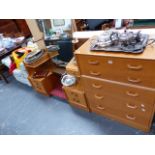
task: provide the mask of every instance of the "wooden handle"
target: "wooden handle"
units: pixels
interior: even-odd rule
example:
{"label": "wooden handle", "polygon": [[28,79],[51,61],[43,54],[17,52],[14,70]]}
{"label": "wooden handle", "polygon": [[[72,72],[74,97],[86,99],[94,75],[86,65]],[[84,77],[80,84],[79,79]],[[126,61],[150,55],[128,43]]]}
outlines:
{"label": "wooden handle", "polygon": [[102,88],[102,85],[94,84],[93,82],[92,87],[99,89]]}
{"label": "wooden handle", "polygon": [[132,109],[136,109],[138,107],[135,105],[130,105],[128,102],[126,105],[127,107]]}
{"label": "wooden handle", "polygon": [[141,111],[145,112],[147,110],[145,108],[141,108]]}
{"label": "wooden handle", "polygon": [[104,96],[102,96],[95,94],[95,96],[94,94],[95,98],[100,100],[104,98]]}
{"label": "wooden handle", "polygon": [[129,77],[128,76],[128,81],[134,83],[140,83],[141,81],[139,78],[133,79]]}
{"label": "wooden handle", "polygon": [[99,106],[96,107],[101,110],[102,110],[106,109],[105,108],[99,105]]}
{"label": "wooden handle", "polygon": [[130,120],[135,120],[137,118],[134,116],[129,116],[127,113],[126,118]]}
{"label": "wooden handle", "polygon": [[88,63],[92,65],[98,65],[99,63],[99,61],[95,60],[97,61],[89,60]]}
{"label": "wooden handle", "polygon": [[94,76],[98,76],[102,74],[99,72],[90,71],[90,74]]}
{"label": "wooden handle", "polygon": [[126,93],[128,96],[137,97],[139,94],[135,92],[127,91]]}
{"label": "wooden handle", "polygon": [[128,64],[127,67],[132,70],[141,70],[142,69],[142,65],[133,66],[133,65]]}

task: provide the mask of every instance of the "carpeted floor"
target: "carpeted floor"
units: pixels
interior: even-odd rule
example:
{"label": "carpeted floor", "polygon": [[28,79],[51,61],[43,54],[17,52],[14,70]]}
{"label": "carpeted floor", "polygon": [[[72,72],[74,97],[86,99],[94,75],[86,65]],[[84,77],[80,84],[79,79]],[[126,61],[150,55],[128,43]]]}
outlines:
{"label": "carpeted floor", "polygon": [[12,77],[9,78],[10,83],[6,84],[2,81],[0,81],[0,134],[3,135],[16,135],[14,134],[21,135],[25,134],[32,135],[39,135],[41,134],[48,135],[105,135],[125,134],[129,135],[134,134],[132,135],[147,134],[155,134],[155,124],[153,125],[150,133],[144,133],[138,130],[129,127],[112,120],[97,115],[73,108],[66,102],[52,97],[46,97],[41,95],[37,93],[29,87],[18,82]]}

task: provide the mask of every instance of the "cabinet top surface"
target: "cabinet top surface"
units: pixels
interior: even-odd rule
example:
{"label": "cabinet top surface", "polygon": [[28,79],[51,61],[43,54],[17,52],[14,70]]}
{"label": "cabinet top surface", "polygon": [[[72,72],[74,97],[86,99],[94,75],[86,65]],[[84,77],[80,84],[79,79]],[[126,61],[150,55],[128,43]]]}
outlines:
{"label": "cabinet top surface", "polygon": [[75,51],[75,54],[87,55],[96,56],[112,57],[127,58],[140,59],[155,60],[155,46],[153,45],[151,45],[147,46],[143,52],[144,53],[139,54],[135,54],[123,53],[119,52],[121,53],[108,52],[100,51],[90,51],[90,39],[84,43],[80,48]]}
{"label": "cabinet top surface", "polygon": [[28,64],[24,63],[26,67],[34,68],[38,67],[46,62],[55,56],[59,55],[58,54],[58,52],[57,51],[53,51],[49,56],[48,52],[46,52],[41,56],[43,57],[41,57],[37,60],[30,64]]}
{"label": "cabinet top surface", "polygon": [[73,70],[78,72],[78,70],[79,72],[78,67],[74,56],[67,65],[66,68],[66,69]]}

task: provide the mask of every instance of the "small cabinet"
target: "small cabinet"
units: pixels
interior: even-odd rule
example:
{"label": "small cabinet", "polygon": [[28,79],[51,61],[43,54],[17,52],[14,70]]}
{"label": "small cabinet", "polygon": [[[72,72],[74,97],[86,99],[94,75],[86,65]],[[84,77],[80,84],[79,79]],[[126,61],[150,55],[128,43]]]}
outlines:
{"label": "small cabinet", "polygon": [[51,73],[50,73],[44,78],[33,79],[32,77],[28,77],[28,78],[32,85],[34,89],[38,92],[43,94],[47,96],[49,95],[51,90],[54,88],[54,84],[55,84],[57,79],[56,79],[55,75],[54,75]]}
{"label": "small cabinet", "polygon": [[[43,56],[36,61],[31,64],[28,64],[24,63],[24,64],[28,73],[29,74],[28,79],[31,83],[33,88],[38,92],[44,95],[49,96],[54,87],[54,86],[57,82],[57,78],[53,73],[53,65],[51,61],[51,58],[57,55],[57,52],[54,52],[53,55],[49,55],[47,51],[44,51],[44,52]],[[44,70],[46,73],[46,75],[39,77],[34,77],[35,74],[44,74]]]}
{"label": "small cabinet", "polygon": [[89,111],[89,107],[87,106],[85,97],[84,93],[85,92],[80,90],[74,89],[71,87],[66,87],[64,86],[63,88],[65,92],[67,98],[70,104],[79,108],[83,109],[87,111]]}

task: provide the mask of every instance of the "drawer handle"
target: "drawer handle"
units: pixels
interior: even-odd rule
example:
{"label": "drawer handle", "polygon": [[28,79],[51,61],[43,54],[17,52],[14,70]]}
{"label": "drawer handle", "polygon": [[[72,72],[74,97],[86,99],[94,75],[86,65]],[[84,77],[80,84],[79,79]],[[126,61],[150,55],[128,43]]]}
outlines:
{"label": "drawer handle", "polygon": [[141,111],[145,112],[147,110],[145,108],[141,108]]}
{"label": "drawer handle", "polygon": [[101,106],[97,106],[97,109],[102,110],[106,109],[105,108]]}
{"label": "drawer handle", "polygon": [[99,89],[102,88],[102,85],[92,84],[92,87]]}
{"label": "drawer handle", "polygon": [[104,96],[100,96],[95,94],[95,96],[94,94],[95,98],[100,100],[104,98]]}
{"label": "drawer handle", "polygon": [[127,67],[132,70],[138,70],[142,69],[142,65],[134,66],[133,66],[129,64],[128,63]]}
{"label": "drawer handle", "polygon": [[92,65],[98,65],[99,63],[99,61],[97,61],[89,60],[88,63]]}
{"label": "drawer handle", "polygon": [[133,116],[126,115],[126,118],[130,120],[135,120],[136,118],[137,117]]}
{"label": "drawer handle", "polygon": [[127,91],[126,94],[129,96],[136,97],[140,94],[133,92]]}
{"label": "drawer handle", "polygon": [[135,105],[131,105],[127,103],[126,105],[127,107],[132,109],[136,109],[138,107]]}
{"label": "drawer handle", "polygon": [[133,79],[129,77],[128,76],[128,81],[134,83],[140,83],[141,81],[138,77],[137,79]]}
{"label": "drawer handle", "polygon": [[90,71],[90,74],[94,76],[98,76],[102,74],[99,72]]}

